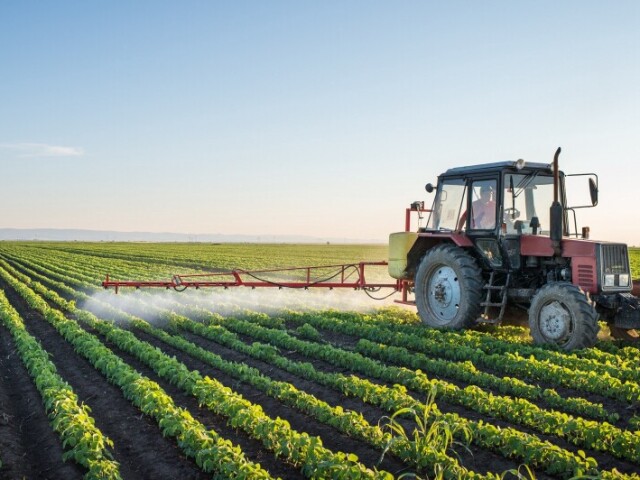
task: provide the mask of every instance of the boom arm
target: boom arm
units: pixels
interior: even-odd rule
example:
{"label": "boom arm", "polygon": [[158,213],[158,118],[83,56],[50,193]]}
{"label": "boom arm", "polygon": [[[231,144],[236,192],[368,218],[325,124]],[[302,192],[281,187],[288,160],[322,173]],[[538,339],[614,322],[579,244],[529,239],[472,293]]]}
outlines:
{"label": "boom arm", "polygon": [[[382,288],[391,288],[395,291],[401,290],[401,280],[390,283],[368,282],[365,276],[365,266],[388,266],[386,260],[377,262],[363,262],[352,264],[300,267],[251,271],[237,269],[225,272],[216,272],[200,274],[174,275],[169,281],[133,281],[111,280],[108,274],[102,285],[105,289],[114,288],[117,294],[120,288],[128,287],[137,288],[164,288],[182,291],[188,288],[221,287],[225,288],[242,286],[254,288],[259,287],[271,287],[300,289],[317,288],[349,288],[373,291]],[[289,281],[269,280],[266,276],[284,273],[295,274],[304,280]],[[331,273],[325,273],[328,269],[332,269]],[[324,276],[319,277],[322,272]]]}

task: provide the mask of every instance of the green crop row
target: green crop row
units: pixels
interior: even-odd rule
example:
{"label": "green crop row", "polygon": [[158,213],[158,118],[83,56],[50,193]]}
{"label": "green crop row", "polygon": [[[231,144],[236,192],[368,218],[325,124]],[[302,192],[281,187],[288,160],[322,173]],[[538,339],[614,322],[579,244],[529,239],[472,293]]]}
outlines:
{"label": "green crop row", "polygon": [[409,349],[435,357],[458,361],[468,360],[493,370],[536,380],[540,380],[570,388],[603,395],[619,400],[634,403],[640,400],[640,385],[628,381],[624,382],[607,374],[598,374],[594,372],[583,372],[556,365],[546,361],[539,361],[532,357],[523,357],[518,352],[496,353],[487,353],[475,347],[447,342],[447,338],[440,331],[424,329],[425,331],[440,332],[433,335],[442,335],[438,340],[425,338],[388,329],[370,326],[356,322],[339,321],[317,316],[306,316],[305,320],[315,326],[332,330],[377,342]]}
{"label": "green crop row", "polygon": [[195,459],[198,466],[206,472],[213,472],[229,478],[271,478],[269,474],[258,465],[247,460],[241,450],[229,441],[221,437],[212,430],[208,430],[187,411],[176,406],[173,401],[158,384],[141,375],[117,356],[94,336],[84,330],[75,322],[66,318],[61,312],[50,307],[32,288],[41,292],[48,290],[37,282],[18,281],[4,269],[0,267],[0,276],[35,310],[42,314],[74,348],[79,354],[83,356],[112,383],[120,387],[126,397],[143,412],[157,421],[164,435],[174,437],[185,454]]}
{"label": "green crop row", "polygon": [[[164,317],[182,328],[261,360],[269,362],[292,373],[335,389],[348,396],[354,396],[384,409],[392,413],[402,408],[411,407],[423,408],[420,403],[408,394],[405,387],[396,385],[392,388],[376,384],[357,377],[317,371],[310,363],[291,361],[279,355],[273,344],[289,350],[299,346],[298,341],[275,330],[271,330],[238,320],[228,319],[220,324],[205,325],[195,322],[171,312],[167,312]],[[499,428],[487,423],[468,420],[455,414],[444,414],[446,421],[456,425],[461,425],[473,431],[472,443],[484,448],[496,451],[508,458],[513,458],[537,468],[541,468],[550,474],[568,477],[595,472],[596,464],[593,459],[576,456],[548,442],[541,441],[535,436],[510,428]],[[256,343],[248,345],[238,339],[236,335],[228,331],[227,327],[236,329],[241,333],[247,335],[254,334],[269,345]],[[307,348],[302,347],[301,353],[307,354]]]}
{"label": "green crop row", "polygon": [[62,302],[54,295],[49,294],[49,298],[60,303],[78,318],[90,324],[122,349],[134,355],[155,370],[161,377],[165,377],[180,388],[195,396],[201,403],[217,413],[228,416],[230,425],[245,429],[249,434],[262,441],[265,446],[293,464],[303,466],[303,470],[310,476],[337,475],[336,479],[346,474],[350,479],[359,472],[361,478],[388,478],[389,474],[382,472],[372,472],[357,462],[357,458],[353,454],[335,453],[323,447],[320,439],[296,432],[284,420],[271,418],[265,415],[260,406],[252,404],[222,385],[216,380],[201,376],[196,372],[189,372],[183,364],[147,344],[136,339],[132,334],[100,320],[88,312],[76,308],[73,304]]}
{"label": "green crop row", "polygon": [[[435,386],[439,397],[473,410],[510,421],[514,423],[527,426],[543,433],[555,435],[566,439],[577,445],[608,452],[618,457],[640,463],[640,439],[632,432],[624,431],[607,423],[595,422],[553,411],[546,411],[525,400],[491,395],[476,386],[468,386],[462,389],[450,383],[439,380],[432,380],[422,373],[399,367],[390,367],[356,353],[326,345],[322,345],[297,339],[284,332],[277,330],[270,330],[272,342],[274,337],[288,348],[335,365],[353,370],[372,377],[405,385],[406,387],[426,394]],[[226,318],[223,324],[229,328],[241,328],[248,325]],[[257,336],[258,328],[252,324],[243,333],[253,336]]]}
{"label": "green crop row", "polygon": [[549,406],[560,409],[564,412],[586,416],[596,419],[615,423],[619,418],[619,414],[608,412],[602,405],[593,403],[582,398],[572,397],[566,398],[559,395],[555,390],[542,388],[528,384],[516,378],[508,377],[499,377],[477,370],[471,362],[455,362],[430,358],[420,353],[411,352],[403,347],[396,347],[375,343],[365,339],[360,339],[356,346],[356,351],[367,356],[424,371],[439,376],[443,376],[459,380],[486,388],[494,389],[501,393],[515,396],[519,398],[531,400],[544,400]]}
{"label": "green crop row", "polygon": [[112,441],[97,428],[87,405],[79,404],[77,396],[69,385],[61,378],[46,352],[35,338],[28,333],[17,311],[11,306],[3,292],[0,289],[0,320],[4,326],[8,328],[13,338],[19,355],[42,397],[45,408],[54,430],[60,437],[65,451],[63,460],[71,459],[88,469],[85,479],[120,479],[119,466],[113,459],[110,449],[113,445]]}
{"label": "green crop row", "polygon": [[447,478],[456,479],[496,478],[494,475],[485,476],[468,471],[460,466],[458,461],[448,456],[446,452],[429,445],[417,445],[399,437],[393,438],[379,426],[373,426],[367,422],[361,414],[353,411],[346,411],[340,406],[333,407],[311,395],[301,391],[289,383],[272,380],[258,370],[241,363],[226,361],[219,356],[200,347],[179,336],[171,335],[164,331],[154,328],[146,322],[133,319],[132,324],[143,331],[156,337],[168,344],[180,349],[235,378],[248,383],[271,396],[294,408],[300,410],[322,422],[332,426],[342,432],[360,439],[382,450],[387,448],[404,461],[422,470],[427,469],[433,473],[436,468],[443,468]]}
{"label": "green crop row", "polygon": [[[598,354],[599,350],[587,349],[591,353],[587,357],[582,350],[572,353],[557,351],[551,346],[531,345],[518,341],[506,341],[495,336],[469,330],[462,332],[445,332],[438,330],[420,328],[413,325],[397,325],[384,320],[386,316],[381,314],[382,320],[375,323],[376,328],[381,328],[445,343],[455,346],[463,346],[481,350],[486,353],[495,354],[517,353],[521,356],[531,358],[570,369],[585,372],[595,372],[599,375],[611,376],[624,381],[636,382],[640,380],[640,373],[633,363],[613,358],[609,355]],[[372,326],[370,321],[365,320],[358,314],[343,313],[335,315],[341,320],[360,325]],[[307,314],[291,315],[292,320],[306,321]],[[500,331],[504,331],[505,327],[500,327]]]}

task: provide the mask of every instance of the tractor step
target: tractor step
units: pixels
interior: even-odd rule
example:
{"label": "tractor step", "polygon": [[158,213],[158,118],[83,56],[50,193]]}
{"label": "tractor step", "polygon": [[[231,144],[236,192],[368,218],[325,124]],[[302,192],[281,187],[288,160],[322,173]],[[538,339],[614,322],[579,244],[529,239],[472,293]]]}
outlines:
{"label": "tractor step", "polygon": [[[494,284],[495,271],[492,271],[489,278],[489,282],[482,287],[487,293],[484,301],[480,303],[480,307],[484,307],[484,312],[478,320],[478,322],[496,324],[500,324],[503,318],[508,298],[507,291],[510,281],[510,273],[507,274],[504,285]],[[494,318],[489,317],[489,309],[493,307],[496,308],[500,308],[498,316]],[[491,294],[494,291],[499,293],[500,297],[500,302],[492,301]]]}

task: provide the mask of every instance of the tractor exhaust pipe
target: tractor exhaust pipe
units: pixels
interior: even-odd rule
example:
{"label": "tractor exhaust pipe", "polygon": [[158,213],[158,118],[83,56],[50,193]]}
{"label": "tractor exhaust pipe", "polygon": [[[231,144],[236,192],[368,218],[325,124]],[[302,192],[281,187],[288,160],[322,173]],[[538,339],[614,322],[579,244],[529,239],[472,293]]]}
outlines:
{"label": "tractor exhaust pipe", "polygon": [[559,146],[555,153],[553,165],[554,181],[554,200],[550,209],[550,238],[552,242],[552,246],[554,251],[554,256],[560,257],[562,252],[561,243],[563,235],[563,208],[559,200],[559,173],[558,158],[561,151]]}

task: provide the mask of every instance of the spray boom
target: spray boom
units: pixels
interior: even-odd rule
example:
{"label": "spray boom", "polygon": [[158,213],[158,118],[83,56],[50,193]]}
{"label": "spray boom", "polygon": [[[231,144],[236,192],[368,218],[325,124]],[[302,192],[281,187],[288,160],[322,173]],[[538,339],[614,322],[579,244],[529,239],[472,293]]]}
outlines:
{"label": "spray boom", "polygon": [[[242,286],[251,288],[262,287],[270,287],[299,289],[320,288],[349,288],[371,292],[386,288],[392,288],[394,293],[402,288],[400,280],[390,283],[369,282],[365,276],[365,267],[388,266],[386,260],[378,262],[363,262],[351,264],[301,267],[251,271],[237,269],[224,272],[217,272],[183,275],[174,275],[171,280],[163,281],[131,281],[113,280],[107,275],[102,285],[105,289],[114,288],[117,294],[120,288],[163,288],[183,291],[190,287],[196,289],[214,287],[221,287],[225,288]],[[294,277],[294,280],[283,279],[283,276]]]}

